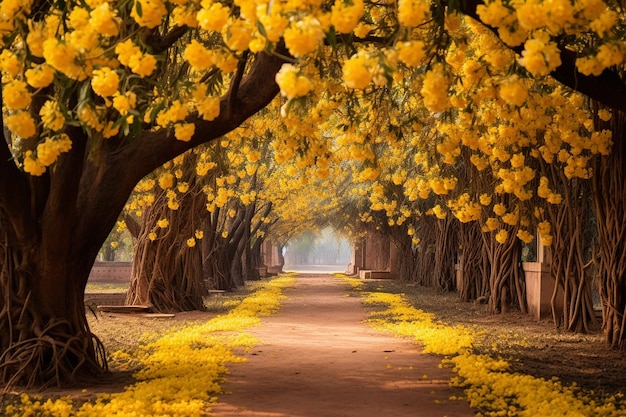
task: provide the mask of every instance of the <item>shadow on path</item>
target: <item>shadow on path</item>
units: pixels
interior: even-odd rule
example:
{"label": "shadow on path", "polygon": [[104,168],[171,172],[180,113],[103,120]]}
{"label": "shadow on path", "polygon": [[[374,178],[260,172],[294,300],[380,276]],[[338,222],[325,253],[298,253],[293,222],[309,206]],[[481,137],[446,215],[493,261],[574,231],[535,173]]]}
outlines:
{"label": "shadow on path", "polygon": [[212,409],[211,415],[217,417],[241,416],[246,417],[417,417],[454,417],[475,416],[466,402],[449,400],[450,396],[461,396],[462,391],[448,386],[448,381],[453,374],[450,369],[439,369],[440,357],[421,354],[419,347],[408,340],[398,338],[375,331],[362,321],[367,318],[367,311],[356,296],[348,296],[350,289],[339,280],[329,275],[300,274],[294,287],[284,291],[288,298],[277,315],[263,318],[262,325],[250,331],[261,343],[244,355],[249,362],[230,366],[231,372],[222,388],[230,394],[220,396],[219,401]]}

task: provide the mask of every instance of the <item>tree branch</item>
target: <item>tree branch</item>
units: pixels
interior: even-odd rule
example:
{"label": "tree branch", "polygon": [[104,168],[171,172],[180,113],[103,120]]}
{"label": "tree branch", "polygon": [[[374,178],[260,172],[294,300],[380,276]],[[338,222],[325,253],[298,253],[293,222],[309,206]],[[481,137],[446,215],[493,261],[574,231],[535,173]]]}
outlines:
{"label": "tree branch", "polygon": [[168,49],[186,33],[189,27],[185,26],[177,26],[161,37],[158,31],[158,28],[152,29],[144,33],[144,43],[152,48],[152,54],[158,54]]}
{"label": "tree branch", "polygon": [[237,69],[235,74],[231,82],[227,107],[227,112],[231,113],[233,109],[234,103],[237,97],[238,90],[243,77],[249,54],[249,51],[245,51],[238,63]]}

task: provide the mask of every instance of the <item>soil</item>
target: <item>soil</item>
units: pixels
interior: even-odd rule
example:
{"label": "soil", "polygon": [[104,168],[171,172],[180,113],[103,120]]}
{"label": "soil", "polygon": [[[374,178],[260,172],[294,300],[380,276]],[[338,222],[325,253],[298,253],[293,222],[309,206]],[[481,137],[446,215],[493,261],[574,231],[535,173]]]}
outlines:
{"label": "soil", "polygon": [[[302,274],[294,287],[286,290],[287,299],[277,315],[263,318],[263,325],[250,330],[262,343],[245,354],[248,363],[231,365],[231,374],[226,376],[224,390],[231,393],[220,397],[211,414],[218,417],[240,416],[271,417],[399,416],[470,416],[475,414],[463,402],[449,400],[450,396],[460,394],[447,385],[451,370],[438,368],[440,357],[422,354],[419,347],[406,340],[378,333],[361,321],[368,316],[357,295],[339,281],[329,275]],[[514,312],[493,316],[487,315],[486,305],[461,302],[455,294],[442,294],[428,288],[416,287],[390,280],[365,280],[365,289],[404,293],[418,308],[433,313],[443,322],[453,325],[460,324],[484,330],[479,349],[492,354],[494,344],[498,346],[498,353],[508,360],[514,371],[548,379],[556,376],[566,385],[574,384],[600,398],[607,395],[626,393],[626,358],[623,351],[615,351],[605,344],[600,331],[583,335],[560,331],[548,320],[537,321],[526,315]],[[222,299],[246,297],[250,290],[244,289],[208,300],[208,311],[177,314],[170,319],[94,311],[90,316],[92,331],[100,337],[109,353],[119,349],[132,350],[144,333],[158,332],[192,322],[205,321],[223,312]],[[114,392],[133,382],[129,372],[116,369],[116,364],[111,362],[112,374],[94,386],[51,390],[39,394],[46,398],[69,394],[79,400],[88,400],[101,392]],[[6,395],[0,398],[0,407],[12,399]]]}

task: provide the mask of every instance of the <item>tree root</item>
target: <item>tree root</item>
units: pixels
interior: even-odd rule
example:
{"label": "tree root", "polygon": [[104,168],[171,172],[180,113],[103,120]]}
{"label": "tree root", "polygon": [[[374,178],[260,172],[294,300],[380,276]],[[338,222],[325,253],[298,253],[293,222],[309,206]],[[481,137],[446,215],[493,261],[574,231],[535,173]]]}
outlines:
{"label": "tree root", "polygon": [[9,346],[0,357],[0,379],[4,385],[4,392],[15,386],[30,388],[36,387],[44,389],[55,385],[59,387],[76,382],[78,378],[101,375],[108,370],[104,347],[101,341],[94,335],[90,333],[78,335],[71,335],[61,329],[63,323],[57,322],[48,326],[40,335],[20,341]]}

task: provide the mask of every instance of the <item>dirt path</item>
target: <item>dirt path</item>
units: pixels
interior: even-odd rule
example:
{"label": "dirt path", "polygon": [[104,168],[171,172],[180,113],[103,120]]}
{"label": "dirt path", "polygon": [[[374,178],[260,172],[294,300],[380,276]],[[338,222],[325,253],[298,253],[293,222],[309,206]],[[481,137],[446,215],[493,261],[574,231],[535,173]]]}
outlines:
{"label": "dirt path", "polygon": [[220,397],[211,414],[216,417],[353,417],[455,417],[474,416],[473,412],[465,402],[448,400],[453,395],[463,394],[447,385],[452,373],[449,369],[439,369],[440,358],[420,353],[418,346],[405,339],[401,339],[375,331],[362,321],[368,316],[358,297],[347,297],[349,290],[343,283],[328,275],[300,275],[295,286],[284,292],[289,297],[277,315],[265,318],[262,325],[250,331],[262,342],[247,354],[248,363],[231,365],[231,375],[227,376],[224,390],[231,393]]}

